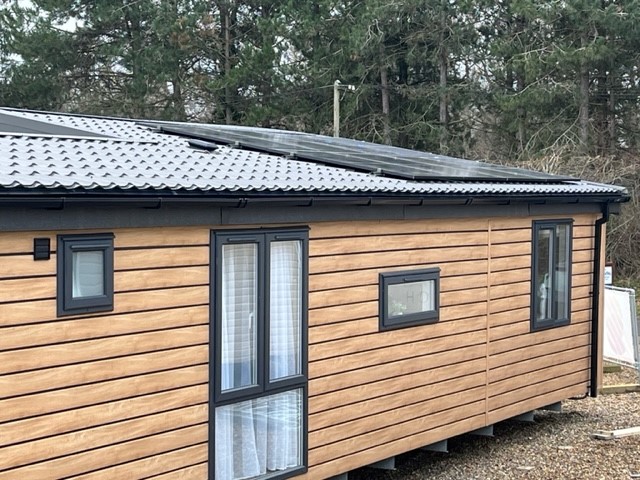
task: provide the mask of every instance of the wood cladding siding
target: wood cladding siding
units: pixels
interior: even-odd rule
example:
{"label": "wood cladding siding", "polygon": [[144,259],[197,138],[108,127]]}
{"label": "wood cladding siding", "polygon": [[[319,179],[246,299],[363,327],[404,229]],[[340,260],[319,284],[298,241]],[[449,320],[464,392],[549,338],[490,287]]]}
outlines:
{"label": "wood cladding siding", "polygon": [[[570,326],[530,333],[531,226],[533,218],[513,218],[341,223],[313,224],[310,232],[309,359],[309,472],[301,478],[318,480],[532,410],[586,392],[588,383],[591,289],[595,215],[576,215],[573,231],[572,320]],[[432,267],[441,268],[440,321],[435,324],[382,332],[378,328],[378,273]]]}
{"label": "wood cladding siding", "polygon": [[[208,446],[209,228],[175,228],[171,229],[115,229],[114,308],[113,312],[56,317],[56,237],[60,232],[0,232],[0,479],[40,480],[58,478],[94,479],[137,478],[153,476],[169,478],[206,478]],[[52,254],[49,261],[33,261],[32,247],[35,237],[51,238]]]}
{"label": "wood cladding siding", "polygon": [[[531,218],[483,218],[314,223],[310,225],[309,260],[309,471],[298,479],[319,480],[586,392],[589,381],[591,299],[595,215],[577,215],[573,227],[572,320],[568,326],[530,333]],[[0,232],[0,480],[66,478],[93,480],[127,478],[205,479],[208,471],[209,293],[209,237],[212,227],[115,229],[114,311],[56,318],[56,235],[63,232]],[[378,326],[378,273],[440,267],[440,321],[434,324],[380,332]],[[33,237],[50,237],[53,249],[50,261],[33,261]]]}

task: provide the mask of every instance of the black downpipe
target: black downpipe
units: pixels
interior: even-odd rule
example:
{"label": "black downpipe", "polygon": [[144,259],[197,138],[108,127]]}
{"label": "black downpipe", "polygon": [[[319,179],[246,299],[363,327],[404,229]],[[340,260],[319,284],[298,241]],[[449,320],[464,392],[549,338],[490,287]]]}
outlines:
{"label": "black downpipe", "polygon": [[593,281],[592,323],[591,340],[591,363],[590,367],[591,371],[590,392],[590,396],[595,398],[598,394],[598,386],[599,378],[598,363],[600,352],[598,347],[599,343],[600,309],[601,299],[599,294],[600,290],[600,273],[603,259],[601,254],[603,225],[607,223],[610,214],[609,204],[605,203],[603,209],[603,216],[595,222],[595,241]]}

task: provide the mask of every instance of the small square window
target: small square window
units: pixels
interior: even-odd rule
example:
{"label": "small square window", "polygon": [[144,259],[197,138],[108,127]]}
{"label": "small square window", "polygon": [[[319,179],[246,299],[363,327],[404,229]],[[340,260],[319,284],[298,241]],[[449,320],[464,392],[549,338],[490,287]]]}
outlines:
{"label": "small square window", "polygon": [[59,316],[101,311],[109,311],[113,309],[113,234],[100,234],[98,235],[70,235],[58,236],[57,245],[57,273],[58,277],[57,300],[57,312]]}
{"label": "small square window", "polygon": [[439,321],[439,267],[430,269],[387,273],[381,273],[379,280],[379,309],[380,329],[382,330],[433,323]]}

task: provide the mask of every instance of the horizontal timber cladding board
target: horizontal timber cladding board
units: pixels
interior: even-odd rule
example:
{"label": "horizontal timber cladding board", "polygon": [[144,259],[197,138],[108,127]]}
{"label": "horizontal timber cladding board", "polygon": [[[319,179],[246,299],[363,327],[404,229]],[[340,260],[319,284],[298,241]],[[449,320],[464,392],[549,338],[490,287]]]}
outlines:
{"label": "horizontal timber cladding board", "polygon": [[487,407],[489,411],[496,410],[505,406],[542,395],[549,392],[561,389],[569,385],[574,385],[588,382],[590,372],[588,368],[562,376],[558,376],[519,388],[511,390],[505,393],[489,397]]}
{"label": "horizontal timber cladding board", "polygon": [[99,339],[89,340],[0,352],[0,374],[4,374],[102,359],[181,347],[208,343],[209,331],[208,325],[196,326]]}
{"label": "horizontal timber cladding board", "polygon": [[502,367],[508,367],[525,359],[541,357],[556,352],[561,352],[584,346],[589,344],[590,339],[588,334],[584,334],[571,336],[540,343],[512,350],[507,351],[503,353],[491,355],[488,360],[489,364],[489,373]]}
{"label": "horizontal timber cladding board", "polygon": [[0,449],[0,471],[6,469],[35,463],[113,444],[135,439],[148,437],[156,434],[200,424],[208,421],[208,407],[205,403],[169,411],[162,412],[127,420],[32,441],[6,447]]}
{"label": "horizontal timber cladding board", "polygon": [[34,464],[0,472],[1,480],[41,480],[45,478],[64,478],[117,464],[131,461],[165,452],[168,452],[207,441],[208,435],[208,425],[204,423],[199,425],[191,426],[139,439],[129,441]]}
{"label": "horizontal timber cladding board", "polygon": [[490,255],[492,259],[496,258],[505,257],[509,257],[525,255],[531,255],[531,242],[530,241],[526,242],[505,244],[491,245],[490,250]]}
{"label": "horizontal timber cladding board", "polygon": [[138,333],[189,326],[209,324],[209,306],[194,306],[127,314],[111,315],[101,317],[79,318],[68,320],[64,318],[51,322],[0,328],[0,350],[15,349],[34,346],[128,334]]}
{"label": "horizontal timber cladding board", "polygon": [[590,322],[585,322],[578,323],[550,329],[533,332],[527,334],[495,341],[489,344],[489,354],[492,356],[501,353],[518,349],[523,353],[522,349],[529,348],[537,344],[555,340],[568,338],[577,336],[590,334]]}
{"label": "horizontal timber cladding board", "polygon": [[205,462],[201,464],[192,466],[160,475],[149,477],[149,480],[202,480],[207,478],[208,472],[208,466]]}
{"label": "horizontal timber cladding board", "polygon": [[[114,297],[114,307],[113,314],[136,312],[165,309],[175,307],[203,305],[209,302],[209,286],[197,286],[195,287],[185,287],[146,291],[122,293],[117,293]],[[56,320],[56,301],[52,299],[8,304],[0,304],[0,316],[5,326],[26,324],[44,322]],[[65,316],[64,320],[81,316]],[[91,315],[94,316],[104,316],[104,313]]]}
{"label": "horizontal timber cladding board", "polygon": [[590,360],[588,356],[573,358],[561,364],[544,367],[537,370],[521,374],[517,376],[491,383],[488,388],[489,396],[493,398],[511,391],[548,380],[571,374],[577,371],[581,371],[589,368]]}
{"label": "horizontal timber cladding board", "polygon": [[56,298],[56,277],[52,276],[41,277],[0,280],[0,303],[23,301],[35,299]]}
{"label": "horizontal timber cladding board", "polygon": [[523,282],[504,284],[506,285],[491,286],[490,291],[491,299],[497,299],[511,297],[520,295],[525,294],[529,294],[531,290],[531,283],[528,281],[523,281]]}
{"label": "horizontal timber cladding board", "polygon": [[160,288],[192,286],[209,284],[209,265],[202,266],[182,267],[120,272],[114,273],[114,288],[116,292],[132,291],[137,290],[146,290]]}
{"label": "horizontal timber cladding board", "polygon": [[572,275],[581,274],[587,274],[591,276],[593,275],[593,262],[589,261],[585,262],[576,262],[574,261],[572,265]]}
{"label": "horizontal timber cladding board", "polygon": [[129,270],[165,267],[195,265],[209,265],[209,246],[198,246],[196,247],[155,248],[124,250],[116,250],[114,253],[114,267],[116,271],[121,270]]}
{"label": "horizontal timber cladding board", "polygon": [[0,376],[0,398],[34,393],[53,389],[62,388],[125,377],[125,376],[138,375],[205,363],[208,361],[208,345],[197,345],[149,353],[119,357],[112,359],[81,363],[67,366],[62,366]]}
{"label": "horizontal timber cladding board", "polygon": [[486,339],[486,329],[471,331],[466,333],[454,334],[444,337],[396,345],[376,350],[372,350],[335,357],[324,360],[314,361],[310,357],[309,370],[310,379],[328,375],[332,376],[345,371],[360,369],[379,364],[387,364],[400,360],[413,357],[429,352],[436,353],[460,346],[471,346],[484,343]]}
{"label": "horizontal timber cladding board", "polygon": [[65,433],[152,414],[205,403],[208,399],[208,385],[196,385],[178,389],[101,404],[0,424],[0,446],[8,445]]}
{"label": "horizontal timber cladding board", "polygon": [[98,233],[111,233],[115,234],[114,243],[115,248],[121,248],[161,246],[209,245],[209,228],[180,228],[164,227],[162,228],[135,228],[104,230],[60,231],[56,232],[46,231],[16,232],[0,232],[0,254],[14,253],[33,254],[33,238],[49,238],[51,242],[51,249],[55,252],[57,234]]}
{"label": "horizontal timber cladding board", "polygon": [[378,268],[398,266],[438,263],[442,264],[457,261],[479,260],[487,258],[487,246],[472,246],[470,247],[455,247],[400,251],[396,252],[388,252],[383,255],[379,253],[365,253],[342,256],[334,256],[314,257],[309,260],[309,274],[355,270],[364,268]]}
{"label": "horizontal timber cladding board", "polygon": [[325,325],[311,327],[309,330],[309,344],[311,345],[333,340],[337,340],[359,335],[367,335],[379,332],[379,322],[378,317],[371,317],[369,318],[354,320],[340,323]]}
{"label": "horizontal timber cladding board", "polygon": [[351,450],[344,450],[336,454],[334,459],[321,463],[310,463],[310,468],[308,473],[297,478],[301,480],[322,480],[337,474],[346,472],[372,463],[384,459],[445,439],[468,432],[481,427],[485,426],[485,416],[484,412],[461,420],[448,422],[438,427],[425,430],[416,434],[402,438],[380,445],[355,452]]}
{"label": "horizontal timber cladding board", "polygon": [[53,276],[56,272],[56,255],[52,254],[49,260],[43,261],[33,261],[33,254],[23,255],[0,256],[0,279],[7,279],[21,277],[46,276]]}
{"label": "horizontal timber cladding board", "polygon": [[[166,472],[170,472],[168,478],[192,478],[201,480],[206,478],[206,464],[201,464],[208,460],[208,447],[206,443],[202,443],[173,451],[123,464],[106,468],[89,473],[71,477],[67,480],[130,480],[134,474],[137,478],[146,478],[153,475],[155,479],[160,478],[154,475],[160,475]],[[196,469],[192,472],[200,476],[186,477],[174,476],[179,469]]]}
{"label": "horizontal timber cladding board", "polygon": [[369,252],[386,252],[391,251],[462,246],[487,245],[489,235],[485,232],[479,232],[432,233],[418,234],[390,235],[386,236],[378,235],[360,238],[354,241],[352,237],[335,238],[323,240],[319,239],[311,240],[309,246],[309,257],[328,255],[339,255]]}
{"label": "horizontal timber cladding board", "polygon": [[503,325],[506,325],[523,321],[530,321],[530,310],[529,306],[521,308],[517,308],[513,310],[509,310],[498,313],[492,314],[489,317],[489,326],[492,328]]}
{"label": "horizontal timber cladding board", "polygon": [[[531,326],[528,312],[526,318],[514,319],[513,323],[501,325],[491,325],[489,336],[489,340],[493,342],[504,338],[531,334]],[[577,311],[572,313],[571,323],[575,324],[591,320],[591,312],[587,310]]]}
{"label": "horizontal timber cladding board", "polygon": [[346,453],[356,452],[378,446],[432,429],[460,420],[471,417],[485,412],[485,400],[483,399],[459,406],[383,428],[317,448],[309,448],[309,464],[313,465],[333,460]]}
{"label": "horizontal timber cladding board", "polygon": [[576,359],[586,358],[590,352],[590,348],[588,344],[588,339],[585,338],[582,345],[577,347],[545,354],[538,357],[528,358],[499,367],[492,368],[489,372],[488,381],[490,385],[497,382],[548,367],[561,364]]}
{"label": "horizontal timber cladding board", "polygon": [[[413,396],[415,392],[419,390],[421,395],[440,395],[440,392],[453,391],[460,385],[469,385],[480,379],[484,384],[486,376],[486,358],[479,356],[483,352],[479,351],[478,358],[465,360],[458,363],[449,363],[437,366],[427,365],[427,369],[399,375],[381,380],[374,380],[370,383],[359,385],[350,386],[343,389],[318,395],[311,396],[309,404],[310,418],[309,428],[313,430],[334,424],[334,418],[349,414],[349,418],[358,418],[375,412],[377,408],[387,410],[386,402],[393,404],[395,398],[403,404]],[[440,358],[445,361],[451,361],[451,355],[439,354]]]}
{"label": "horizontal timber cladding board", "polygon": [[[357,303],[369,301],[378,300],[379,294],[379,290],[378,285],[368,285],[332,290],[326,290],[318,292],[311,292],[309,296],[309,308],[318,308]],[[448,291],[450,282],[446,281],[452,279],[445,279],[441,280],[440,303],[442,307],[482,301],[486,301],[487,295],[487,291],[486,287],[476,288],[471,288],[464,290]],[[460,284],[456,281],[455,285]]]}
{"label": "horizontal timber cladding board", "polygon": [[[359,400],[354,403],[338,406],[334,406],[328,411],[317,412],[309,416],[309,431],[313,432],[324,428],[338,426],[349,426],[344,422],[350,422],[357,419],[366,419],[374,414],[386,412],[408,405],[477,387],[486,385],[486,371],[480,371],[483,363],[476,360],[456,367],[459,375],[461,371],[463,376],[445,376],[435,370],[421,374],[428,376],[427,383],[416,374],[409,376],[418,380],[416,384],[410,385],[406,382],[394,384],[390,381],[384,381],[375,383],[370,394],[361,395],[361,387],[340,391],[340,394],[349,396],[356,391],[360,391],[357,397],[349,398]],[[381,391],[382,385],[389,385],[395,388],[390,391]],[[347,428],[346,432],[351,434],[351,429]],[[475,373],[469,373],[474,371],[471,366],[475,368]],[[334,393],[333,398],[338,396]],[[433,372],[433,375],[426,375]]]}
{"label": "horizontal timber cladding board", "polygon": [[[309,360],[310,364],[317,361],[334,357],[345,357],[360,352],[370,352],[372,360],[377,357],[375,350],[382,349],[389,353],[393,346],[429,340],[433,341],[440,338],[484,329],[486,325],[486,317],[482,316],[460,320],[439,322],[435,324],[424,325],[411,328],[391,330],[369,335],[362,335],[309,346]],[[424,344],[425,351],[429,351],[429,346]]]}
{"label": "horizontal timber cladding board", "polygon": [[[428,373],[424,372],[445,365],[456,363],[455,367],[451,365],[451,372],[447,378],[451,378],[458,371],[467,372],[466,368],[472,368],[462,363],[480,358],[486,359],[486,344],[481,344],[446,350],[441,352],[418,355],[389,363],[366,366],[356,370],[332,374],[329,368],[329,375],[322,377],[311,377],[309,382],[310,412],[330,408],[339,404],[349,403],[357,401],[356,392],[353,388],[360,385],[366,386],[365,390],[369,388],[373,388],[372,383],[420,372],[430,376],[437,374],[432,371]],[[315,398],[316,396],[338,391],[349,388],[349,395],[338,398],[332,395]],[[358,389],[359,392],[369,396],[368,392]],[[339,396],[345,392],[340,392]]]}
{"label": "horizontal timber cladding board", "polygon": [[206,383],[208,379],[208,365],[197,365],[132,377],[121,378],[113,380],[32,394],[27,396],[12,397],[0,401],[0,421],[9,421],[76,408],[148,394]]}
{"label": "horizontal timber cladding board", "polygon": [[583,250],[592,250],[594,247],[594,237],[589,237],[587,238],[573,238],[573,243],[572,247],[574,251]]}
{"label": "horizontal timber cladding board", "polygon": [[485,386],[475,386],[471,386],[461,391],[447,393],[445,396],[427,399],[409,404],[405,403],[399,405],[395,408],[384,412],[372,413],[369,417],[357,419],[315,431],[310,431],[308,439],[311,450],[321,446],[347,440],[354,437],[402,423],[414,421],[420,421],[424,418],[429,417],[458,405],[463,405],[485,398]]}
{"label": "horizontal timber cladding board", "polygon": [[379,279],[379,274],[385,272],[394,272],[400,270],[410,270],[436,267],[440,268],[440,279],[449,279],[453,282],[461,278],[468,279],[472,286],[484,286],[487,284],[486,280],[487,264],[487,260],[475,260],[471,261],[464,261],[449,263],[442,263],[438,262],[431,264],[408,265],[401,267],[394,266],[383,268],[374,269],[356,270],[345,272],[317,274],[309,276],[309,288],[311,292],[344,287],[378,284]]}
{"label": "horizontal timber cladding board", "polygon": [[309,326],[324,325],[354,320],[374,316],[378,316],[378,301],[372,301],[360,303],[308,310],[308,320]]}
{"label": "horizontal timber cladding board", "polygon": [[352,222],[319,222],[311,225],[310,234],[310,239],[353,237],[418,233],[450,232],[454,231],[461,232],[480,230],[487,230],[488,223],[487,219],[466,218],[453,220],[449,219],[409,220],[401,220],[391,221],[387,220]]}
{"label": "horizontal timber cladding board", "polygon": [[492,424],[512,418],[522,413],[542,408],[548,405],[565,400],[569,398],[586,395],[588,387],[587,382],[580,382],[576,384],[562,387],[556,390],[546,393],[542,393],[531,398],[527,399],[490,411],[487,416],[487,423]]}
{"label": "horizontal timber cladding board", "polygon": [[523,269],[531,269],[531,254],[523,255],[508,257],[496,258],[492,258],[490,263],[491,269],[492,274],[499,272],[516,270]]}

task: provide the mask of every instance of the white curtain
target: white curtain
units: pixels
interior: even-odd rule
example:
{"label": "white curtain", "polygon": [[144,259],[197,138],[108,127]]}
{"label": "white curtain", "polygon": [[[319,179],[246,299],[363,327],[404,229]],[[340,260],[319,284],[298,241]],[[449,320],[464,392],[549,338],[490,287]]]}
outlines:
{"label": "white curtain", "polygon": [[271,472],[284,470],[301,465],[302,405],[302,392],[300,389],[216,408],[215,417],[216,432],[215,437],[215,480],[237,480],[258,478]]}
{"label": "white curtain", "polygon": [[223,391],[230,389],[245,387],[256,384],[257,380],[256,374],[257,360],[256,336],[257,332],[256,326],[257,276],[257,244],[240,244],[238,245],[224,245],[222,252],[221,341],[222,345],[221,350],[222,365],[221,374],[221,387]]}
{"label": "white curtain", "polygon": [[301,243],[297,241],[271,242],[270,269],[270,377],[273,380],[301,374],[301,319],[302,315],[301,306],[301,278],[302,274]]}
{"label": "white curtain", "polygon": [[80,251],[72,253],[72,298],[80,298],[104,295],[104,251],[98,250],[96,251]]}

